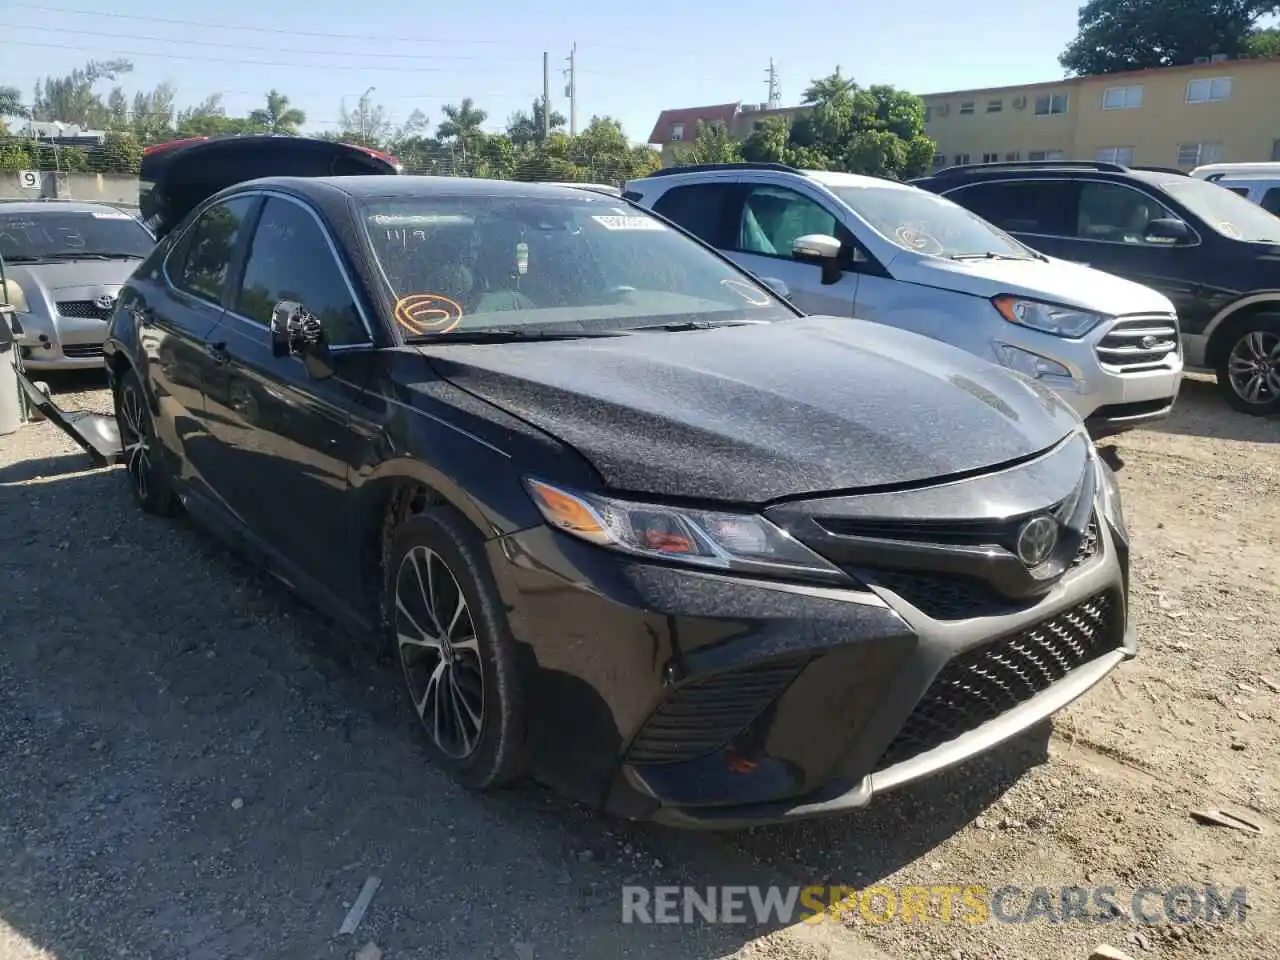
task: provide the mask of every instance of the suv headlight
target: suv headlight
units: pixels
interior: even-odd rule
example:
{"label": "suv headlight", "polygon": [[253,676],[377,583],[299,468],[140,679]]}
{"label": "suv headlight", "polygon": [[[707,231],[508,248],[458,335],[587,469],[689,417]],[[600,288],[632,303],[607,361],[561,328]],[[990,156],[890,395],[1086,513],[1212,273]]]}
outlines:
{"label": "suv headlight", "polygon": [[592,493],[573,491],[533,479],[525,479],[525,486],[549,526],[588,542],[635,556],[670,561],[694,566],[777,575],[784,574],[848,583],[847,574],[759,515],[701,510],[631,502]]}
{"label": "suv headlight", "polygon": [[993,305],[1006,321],[1035,330],[1057,336],[1073,339],[1084,335],[1108,318],[1103,314],[1002,294],[992,299]]}

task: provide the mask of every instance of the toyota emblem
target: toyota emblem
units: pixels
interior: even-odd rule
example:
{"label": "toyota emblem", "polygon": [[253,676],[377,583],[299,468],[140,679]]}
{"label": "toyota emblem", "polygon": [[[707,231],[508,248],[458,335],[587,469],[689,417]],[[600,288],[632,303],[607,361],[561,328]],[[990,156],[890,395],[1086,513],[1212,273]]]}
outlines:
{"label": "toyota emblem", "polygon": [[1049,558],[1058,542],[1058,522],[1051,517],[1042,515],[1031,519],[1024,523],[1019,532],[1016,543],[1017,556],[1028,568],[1038,566]]}
{"label": "toyota emblem", "polygon": [[106,311],[114,309],[117,297],[111,295],[105,295],[97,297],[93,302],[95,306],[100,309]]}

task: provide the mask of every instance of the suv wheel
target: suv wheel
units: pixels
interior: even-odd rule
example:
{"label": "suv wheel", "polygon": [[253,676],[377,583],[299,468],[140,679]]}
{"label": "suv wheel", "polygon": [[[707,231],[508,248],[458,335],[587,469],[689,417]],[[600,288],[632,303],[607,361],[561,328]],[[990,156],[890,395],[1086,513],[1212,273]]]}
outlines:
{"label": "suv wheel", "polygon": [[516,648],[479,539],[473,527],[451,507],[432,507],[407,519],[396,533],[390,552],[384,595],[384,614],[413,708],[425,727],[432,756],[463,784],[476,790],[504,786],[518,780],[523,771],[525,718],[523,690],[517,664]]}
{"label": "suv wheel", "polygon": [[1244,319],[1229,331],[1216,370],[1218,382],[1228,404],[1237,411],[1258,416],[1280,413],[1280,316],[1261,314]]}
{"label": "suv wheel", "polygon": [[114,397],[116,418],[125,460],[126,471],[135,502],[146,512],[163,516],[173,515],[179,508],[179,501],[174,493],[159,441],[155,431],[154,422],[141,381],[134,370],[130,369],[122,377]]}

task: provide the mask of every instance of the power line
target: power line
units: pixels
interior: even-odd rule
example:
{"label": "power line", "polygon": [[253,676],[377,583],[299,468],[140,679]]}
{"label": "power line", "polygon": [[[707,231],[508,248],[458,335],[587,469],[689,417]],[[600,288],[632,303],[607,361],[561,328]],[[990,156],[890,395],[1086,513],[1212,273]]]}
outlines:
{"label": "power line", "polygon": [[[414,60],[419,61],[423,59],[422,54],[324,50],[287,48],[247,44],[236,42],[214,41],[186,38],[147,36],[89,30],[82,30],[37,26],[25,24],[0,24],[5,29],[29,30],[38,32],[115,38],[119,39],[178,44],[183,46],[194,45],[228,49],[257,50],[267,52],[327,56],[367,56],[382,59]],[[443,60],[456,61],[461,60],[474,61],[488,58],[477,55],[433,55],[429,58],[434,61]]]}

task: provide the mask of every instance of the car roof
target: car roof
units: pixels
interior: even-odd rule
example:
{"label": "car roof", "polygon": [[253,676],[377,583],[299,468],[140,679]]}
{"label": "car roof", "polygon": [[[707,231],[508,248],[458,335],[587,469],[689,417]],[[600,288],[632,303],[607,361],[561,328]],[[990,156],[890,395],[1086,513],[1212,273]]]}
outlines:
{"label": "car roof", "polygon": [[0,213],[91,213],[110,212],[116,214],[123,212],[118,208],[106,203],[67,199],[51,199],[34,200],[10,200],[0,199]]}
{"label": "car roof", "polygon": [[[490,196],[535,199],[584,199],[584,194],[596,193],[576,186],[562,186],[553,184],[442,176],[406,176],[389,174],[322,177],[269,177],[239,183],[234,189],[262,189],[277,188],[304,195],[338,191],[356,199],[407,199],[436,196]],[[593,196],[585,196],[586,200],[594,200]]]}
{"label": "car roof", "polygon": [[908,189],[915,189],[908,184],[884,178],[840,172],[809,170],[804,170],[800,172],[808,178],[816,181],[830,188],[839,187],[882,187]]}

